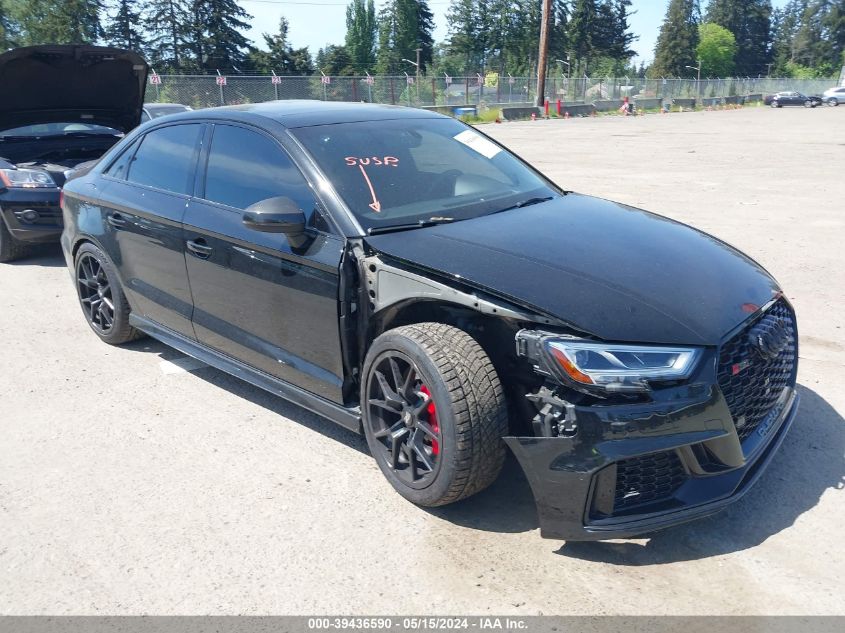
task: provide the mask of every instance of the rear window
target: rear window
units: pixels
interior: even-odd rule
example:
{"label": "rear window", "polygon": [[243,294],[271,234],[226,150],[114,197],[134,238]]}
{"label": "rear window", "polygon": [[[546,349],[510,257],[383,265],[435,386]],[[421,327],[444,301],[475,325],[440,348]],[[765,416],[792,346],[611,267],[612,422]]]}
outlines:
{"label": "rear window", "polygon": [[187,194],[191,192],[197,146],[201,127],[200,123],[170,126],[151,131],[145,135],[129,167],[128,178],[130,182],[154,187],[180,194]]}

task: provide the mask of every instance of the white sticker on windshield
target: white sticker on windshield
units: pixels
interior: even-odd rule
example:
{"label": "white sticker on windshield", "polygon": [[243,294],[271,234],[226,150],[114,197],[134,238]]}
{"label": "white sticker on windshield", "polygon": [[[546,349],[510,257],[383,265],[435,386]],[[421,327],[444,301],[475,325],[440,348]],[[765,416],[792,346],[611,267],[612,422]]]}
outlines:
{"label": "white sticker on windshield", "polygon": [[491,159],[502,151],[500,147],[471,130],[466,130],[454,136],[454,139],[460,142],[489,159]]}

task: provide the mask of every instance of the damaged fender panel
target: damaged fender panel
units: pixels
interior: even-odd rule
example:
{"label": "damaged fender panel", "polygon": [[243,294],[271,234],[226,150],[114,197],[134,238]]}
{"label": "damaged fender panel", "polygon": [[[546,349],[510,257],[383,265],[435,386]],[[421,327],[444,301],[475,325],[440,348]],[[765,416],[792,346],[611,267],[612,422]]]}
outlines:
{"label": "damaged fender panel", "polygon": [[520,310],[514,306],[509,306],[483,297],[476,293],[464,292],[445,284],[403,269],[390,265],[377,255],[362,258],[364,278],[368,290],[372,312],[378,312],[383,309],[409,299],[420,300],[438,300],[470,308],[483,314],[521,321],[548,324],[558,324],[556,320],[533,313]]}

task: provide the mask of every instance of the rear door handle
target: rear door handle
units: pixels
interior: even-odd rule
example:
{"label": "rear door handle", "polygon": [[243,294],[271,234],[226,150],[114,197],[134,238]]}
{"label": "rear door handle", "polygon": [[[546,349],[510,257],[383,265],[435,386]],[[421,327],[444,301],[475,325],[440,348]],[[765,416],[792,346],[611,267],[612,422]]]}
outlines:
{"label": "rear door handle", "polygon": [[112,227],[117,228],[121,228],[127,224],[127,220],[122,216],[118,213],[115,213],[107,215],[107,221]]}
{"label": "rear door handle", "polygon": [[203,238],[196,238],[198,239],[186,241],[186,245],[189,251],[195,256],[202,259],[207,259],[213,251],[212,247],[208,246]]}

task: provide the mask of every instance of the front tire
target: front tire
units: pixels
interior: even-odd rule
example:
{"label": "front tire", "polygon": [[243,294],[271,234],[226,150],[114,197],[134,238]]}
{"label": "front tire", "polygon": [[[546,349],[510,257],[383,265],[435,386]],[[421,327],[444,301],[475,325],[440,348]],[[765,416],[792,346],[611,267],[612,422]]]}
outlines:
{"label": "front tire", "polygon": [[831,107],[835,107],[839,105],[839,102],[837,98],[833,97],[834,98],[830,98],[827,102],[827,105]]}
{"label": "front tire", "polygon": [[11,235],[3,219],[0,217],[0,263],[4,263],[14,261],[26,255],[29,251],[27,245],[21,242]]}
{"label": "front tire", "polygon": [[811,108],[815,107],[813,102],[810,100],[806,100],[804,103],[804,107],[807,108]]}
{"label": "front tire", "polygon": [[490,359],[476,341],[464,331],[444,324],[422,323],[394,329],[384,333],[373,342],[364,364],[361,401],[364,431],[370,450],[388,481],[403,497],[420,506],[440,506],[466,498],[486,488],[497,478],[505,459],[505,448],[502,438],[508,430],[507,408],[502,387]]}
{"label": "front tire", "polygon": [[772,101],[770,105],[770,107],[775,108],[775,109],[780,107],[780,106],[777,101]]}
{"label": "front tire", "polygon": [[77,292],[82,310],[90,327],[103,342],[113,345],[117,345],[131,341],[140,337],[141,333],[129,324],[130,307],[121,287],[114,267],[106,255],[98,247],[91,243],[85,243],[79,249],[75,258],[75,276]]}

